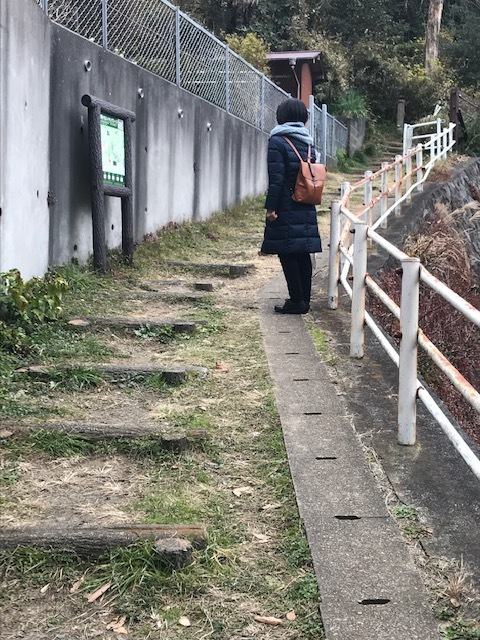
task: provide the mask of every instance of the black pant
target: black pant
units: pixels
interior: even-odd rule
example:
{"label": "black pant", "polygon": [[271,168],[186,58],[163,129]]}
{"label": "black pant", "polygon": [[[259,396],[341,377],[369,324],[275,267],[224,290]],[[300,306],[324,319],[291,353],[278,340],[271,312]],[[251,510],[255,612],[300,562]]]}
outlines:
{"label": "black pant", "polygon": [[311,258],[309,253],[294,253],[290,254],[279,254],[279,259],[286,279],[289,295],[292,302],[297,303],[304,302],[307,306],[310,304],[311,292],[312,268]]}

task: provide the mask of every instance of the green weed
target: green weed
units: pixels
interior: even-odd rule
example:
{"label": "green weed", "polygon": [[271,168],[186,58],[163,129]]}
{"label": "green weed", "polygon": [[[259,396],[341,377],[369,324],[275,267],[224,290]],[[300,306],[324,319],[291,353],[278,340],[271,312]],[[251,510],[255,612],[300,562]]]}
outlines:
{"label": "green weed", "polygon": [[95,388],[99,386],[103,383],[103,379],[101,375],[95,371],[84,367],[76,367],[71,369],[59,370],[55,370],[51,372],[49,385],[52,389],[57,388],[68,390],[81,390],[89,388]]}
{"label": "green weed", "polygon": [[134,330],[134,334],[138,337],[144,339],[149,339],[154,338],[158,340],[162,343],[166,344],[170,342],[175,339],[178,335],[175,330],[172,326],[159,327],[151,326],[147,323],[147,324],[143,326],[138,329]]}
{"label": "green weed", "polygon": [[443,640],[480,640],[480,627],[476,621],[458,621],[448,626],[442,630],[442,636]]}
{"label": "green weed", "polygon": [[78,455],[83,456],[93,452],[94,445],[81,436],[74,434],[70,434],[63,432],[44,429],[39,430],[27,435],[24,441],[24,445],[48,454],[53,457],[69,457]]}
{"label": "green weed", "polygon": [[418,513],[414,506],[404,504],[394,508],[393,513],[394,517],[398,519],[402,533],[408,538],[414,540],[421,538],[426,534],[426,528],[420,523]]}

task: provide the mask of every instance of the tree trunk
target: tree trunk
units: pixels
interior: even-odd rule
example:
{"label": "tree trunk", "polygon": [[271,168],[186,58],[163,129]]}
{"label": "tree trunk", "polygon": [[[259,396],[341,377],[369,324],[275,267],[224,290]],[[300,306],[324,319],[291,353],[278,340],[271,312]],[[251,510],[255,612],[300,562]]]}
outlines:
{"label": "tree trunk", "polygon": [[425,68],[428,75],[431,75],[435,69],[435,65],[438,58],[438,48],[444,0],[430,0],[426,29],[425,46]]}

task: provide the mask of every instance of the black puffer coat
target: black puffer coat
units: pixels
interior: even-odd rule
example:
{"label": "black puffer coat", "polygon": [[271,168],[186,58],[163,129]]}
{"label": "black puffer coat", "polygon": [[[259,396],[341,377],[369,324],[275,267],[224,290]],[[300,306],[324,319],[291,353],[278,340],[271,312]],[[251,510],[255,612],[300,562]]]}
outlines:
{"label": "black puffer coat", "polygon": [[[315,206],[295,202],[291,197],[294,187],[300,163],[294,151],[284,138],[279,135],[275,135],[270,138],[268,148],[268,167],[269,183],[265,208],[277,212],[278,218],[273,221],[267,220],[261,252],[268,254],[311,253],[321,252],[321,242],[318,230],[316,211]],[[302,157],[306,160],[308,149],[307,144],[293,137],[292,141]],[[312,158],[315,159],[315,153],[312,148]]]}

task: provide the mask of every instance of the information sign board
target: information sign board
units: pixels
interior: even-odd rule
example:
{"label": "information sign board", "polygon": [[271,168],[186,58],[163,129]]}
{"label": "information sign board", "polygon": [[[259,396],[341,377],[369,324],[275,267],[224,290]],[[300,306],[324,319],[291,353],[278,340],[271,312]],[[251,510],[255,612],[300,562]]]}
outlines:
{"label": "information sign board", "polygon": [[124,122],[122,119],[114,117],[101,113],[100,116],[103,180],[105,184],[120,186],[125,186],[125,149]]}

